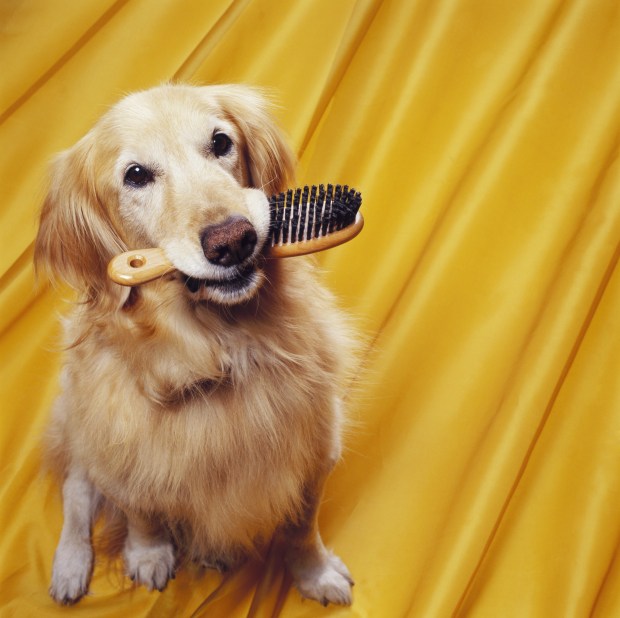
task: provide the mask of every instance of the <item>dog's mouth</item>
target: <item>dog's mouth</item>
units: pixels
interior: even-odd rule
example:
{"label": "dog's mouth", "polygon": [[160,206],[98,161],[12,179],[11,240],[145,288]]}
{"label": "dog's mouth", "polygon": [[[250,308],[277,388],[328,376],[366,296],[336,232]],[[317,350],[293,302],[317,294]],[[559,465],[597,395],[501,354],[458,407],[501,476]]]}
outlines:
{"label": "dog's mouth", "polygon": [[254,295],[262,283],[264,276],[262,270],[258,268],[256,264],[252,263],[241,267],[230,268],[230,272],[217,279],[202,279],[183,275],[183,282],[192,299],[197,301],[208,300],[222,304],[231,305],[247,301]]}

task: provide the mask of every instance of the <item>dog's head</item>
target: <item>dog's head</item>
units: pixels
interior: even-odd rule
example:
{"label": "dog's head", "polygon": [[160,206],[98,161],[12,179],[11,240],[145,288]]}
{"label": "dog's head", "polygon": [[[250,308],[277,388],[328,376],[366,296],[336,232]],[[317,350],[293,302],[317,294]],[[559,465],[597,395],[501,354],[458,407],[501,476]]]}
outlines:
{"label": "dog's head", "polygon": [[216,86],[198,87],[169,85],[130,95],[111,108],[82,140],[59,156],[53,165],[50,191],[44,203],[35,248],[35,262],[95,301],[116,292],[105,271],[111,257],[130,248],[161,247],[186,280],[188,293],[197,300],[207,300],[223,304],[235,304],[253,297],[264,278],[258,258],[269,231],[268,196],[284,189],[292,181],[294,158],[270,115],[266,101],[256,90],[241,86]]}

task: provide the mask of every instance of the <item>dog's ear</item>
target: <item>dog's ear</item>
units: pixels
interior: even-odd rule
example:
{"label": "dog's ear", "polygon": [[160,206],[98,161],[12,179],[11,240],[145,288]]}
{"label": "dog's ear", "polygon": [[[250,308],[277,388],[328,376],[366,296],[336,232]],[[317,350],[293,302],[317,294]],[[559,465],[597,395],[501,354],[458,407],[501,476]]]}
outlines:
{"label": "dog's ear", "polygon": [[35,243],[34,261],[37,272],[45,272],[52,281],[64,281],[91,301],[98,301],[110,288],[111,283],[107,276],[107,264],[113,256],[125,250],[125,246],[115,229],[96,189],[96,173],[92,153],[92,137],[88,135],[72,148],[58,155],[52,165],[50,188],[42,206],[39,228]]}
{"label": "dog's ear", "polygon": [[230,119],[241,131],[245,141],[247,162],[251,186],[260,189],[269,196],[292,186],[294,182],[296,159],[280,129],[273,118],[271,112],[272,105],[266,95],[257,89],[236,85],[208,87],[215,93],[220,104]]}

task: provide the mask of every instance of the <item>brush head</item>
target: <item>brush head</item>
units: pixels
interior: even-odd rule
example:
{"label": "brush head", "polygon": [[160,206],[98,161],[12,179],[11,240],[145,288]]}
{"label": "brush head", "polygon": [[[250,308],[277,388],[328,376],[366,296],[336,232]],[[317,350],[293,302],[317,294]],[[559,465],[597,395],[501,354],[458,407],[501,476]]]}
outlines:
{"label": "brush head", "polygon": [[295,243],[301,243],[324,237],[349,226],[354,223],[362,202],[361,194],[348,186],[334,185],[330,184],[299,188],[275,195],[270,198],[270,231],[267,245],[273,247]]}

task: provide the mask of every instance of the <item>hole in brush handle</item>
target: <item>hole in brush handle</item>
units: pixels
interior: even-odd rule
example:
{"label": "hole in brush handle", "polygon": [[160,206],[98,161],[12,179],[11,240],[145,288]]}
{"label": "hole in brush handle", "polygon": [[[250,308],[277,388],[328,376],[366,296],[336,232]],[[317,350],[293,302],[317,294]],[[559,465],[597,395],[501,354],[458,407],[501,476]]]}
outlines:
{"label": "hole in brush handle", "polygon": [[129,260],[129,266],[133,269],[138,269],[144,267],[146,263],[146,259],[141,255],[137,255]]}

